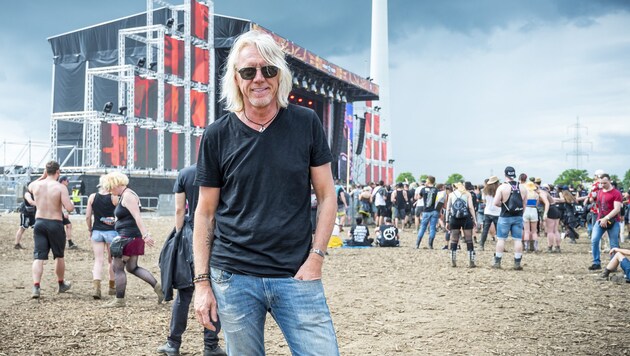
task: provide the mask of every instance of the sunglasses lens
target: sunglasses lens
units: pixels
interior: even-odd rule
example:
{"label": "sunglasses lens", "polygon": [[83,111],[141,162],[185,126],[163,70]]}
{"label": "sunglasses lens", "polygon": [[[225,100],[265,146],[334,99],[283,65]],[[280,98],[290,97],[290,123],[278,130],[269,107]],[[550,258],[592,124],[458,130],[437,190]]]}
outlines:
{"label": "sunglasses lens", "polygon": [[266,67],[261,67],[261,69],[262,73],[265,78],[271,78],[275,77],[278,73],[278,68],[274,66],[264,66]]}
{"label": "sunglasses lens", "polygon": [[250,80],[254,78],[256,74],[257,69],[254,67],[246,67],[239,70],[238,71],[242,79],[246,80]]}
{"label": "sunglasses lens", "polygon": [[[242,79],[247,80],[252,80],[256,76],[257,68],[255,67],[246,67],[239,70],[238,71]],[[265,66],[260,68],[262,74],[264,78],[271,78],[275,77],[278,73],[278,68],[274,66]]]}

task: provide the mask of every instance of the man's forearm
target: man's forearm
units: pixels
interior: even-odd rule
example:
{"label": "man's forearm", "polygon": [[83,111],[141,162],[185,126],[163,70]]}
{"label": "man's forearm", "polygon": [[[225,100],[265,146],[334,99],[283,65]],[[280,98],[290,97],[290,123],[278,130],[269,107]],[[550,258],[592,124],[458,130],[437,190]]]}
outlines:
{"label": "man's forearm", "polygon": [[214,218],[199,218],[196,214],[195,219],[195,227],[193,235],[193,250],[195,271],[195,275],[204,274],[209,273],[209,265],[212,245],[214,237]]}
{"label": "man's forearm", "polygon": [[318,212],[318,216],[315,234],[313,242],[313,248],[323,250],[325,250],[332,233],[336,214],[336,205],[334,199],[326,199],[319,204]]}

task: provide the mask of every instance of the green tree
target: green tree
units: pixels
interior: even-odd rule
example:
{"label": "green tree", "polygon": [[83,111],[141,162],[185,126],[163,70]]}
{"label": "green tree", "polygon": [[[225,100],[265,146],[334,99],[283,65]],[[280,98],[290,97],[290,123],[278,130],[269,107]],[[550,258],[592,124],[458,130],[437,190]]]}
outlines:
{"label": "green tree", "polygon": [[410,172],[403,172],[399,174],[399,175],[396,179],[396,183],[411,183],[415,182],[415,178],[414,178],[412,173]]}
{"label": "green tree", "polygon": [[458,173],[454,173],[450,175],[445,183],[447,184],[451,184],[464,181],[464,177],[460,174]]}
{"label": "green tree", "polygon": [[588,172],[585,170],[569,169],[562,172],[554,182],[555,185],[573,185],[575,186],[584,182],[590,181],[589,180]]}
{"label": "green tree", "polygon": [[423,183],[425,182],[428,177],[428,174],[422,174],[419,178],[418,182]]}
{"label": "green tree", "polygon": [[617,175],[615,174],[610,174],[610,181],[613,182],[617,182],[618,184],[622,182],[621,181]]}
{"label": "green tree", "polygon": [[622,185],[626,191],[629,189],[630,189],[630,169],[628,170],[627,170],[624,176],[624,178],[622,182]]}

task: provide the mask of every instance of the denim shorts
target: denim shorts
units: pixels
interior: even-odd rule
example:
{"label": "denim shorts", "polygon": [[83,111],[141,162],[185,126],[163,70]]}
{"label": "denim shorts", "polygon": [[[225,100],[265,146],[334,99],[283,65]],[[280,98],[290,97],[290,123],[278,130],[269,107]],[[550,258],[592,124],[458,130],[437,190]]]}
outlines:
{"label": "denim shorts", "polygon": [[499,217],[497,227],[497,239],[503,240],[507,239],[510,232],[513,239],[518,240],[522,239],[523,231],[523,216],[513,216],[511,217]]}
{"label": "denim shorts", "polygon": [[110,245],[113,239],[113,238],[117,236],[117,234],[115,230],[93,230],[92,233],[91,237],[92,241],[97,242],[104,242]]}

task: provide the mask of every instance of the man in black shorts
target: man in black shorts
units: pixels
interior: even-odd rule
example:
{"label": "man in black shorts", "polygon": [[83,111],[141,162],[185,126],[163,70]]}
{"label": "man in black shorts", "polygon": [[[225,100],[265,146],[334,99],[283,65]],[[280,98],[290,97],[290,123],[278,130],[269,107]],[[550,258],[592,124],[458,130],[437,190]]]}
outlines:
{"label": "man in black shorts", "polygon": [[37,208],[34,229],[34,260],[32,268],[33,285],[32,298],[40,298],[40,283],[43,272],[44,261],[48,259],[49,251],[53,251],[53,257],[56,261],[55,272],[58,278],[58,293],[65,293],[72,286],[64,281],[65,268],[64,253],[66,237],[63,224],[62,208],[69,212],[74,211],[74,206],[70,199],[67,188],[57,180],[60,174],[58,162],[51,161],[46,164],[46,170],[43,176],[30,184],[28,190],[33,194]]}
{"label": "man in black shorts", "polygon": [[[79,247],[73,242],[72,237],[72,224],[69,218],[69,214],[67,212],[63,212],[63,224],[65,229],[66,239],[68,243],[68,248],[71,249],[76,249]],[[62,176],[59,178],[59,182],[67,188],[69,184],[69,178],[66,176]]]}
{"label": "man in black shorts", "polygon": [[26,191],[24,195],[24,200],[20,207],[20,225],[16,233],[14,249],[21,249],[25,248],[20,244],[21,240],[24,233],[29,227],[33,227],[35,223],[35,215],[36,211],[35,202],[31,192]]}

